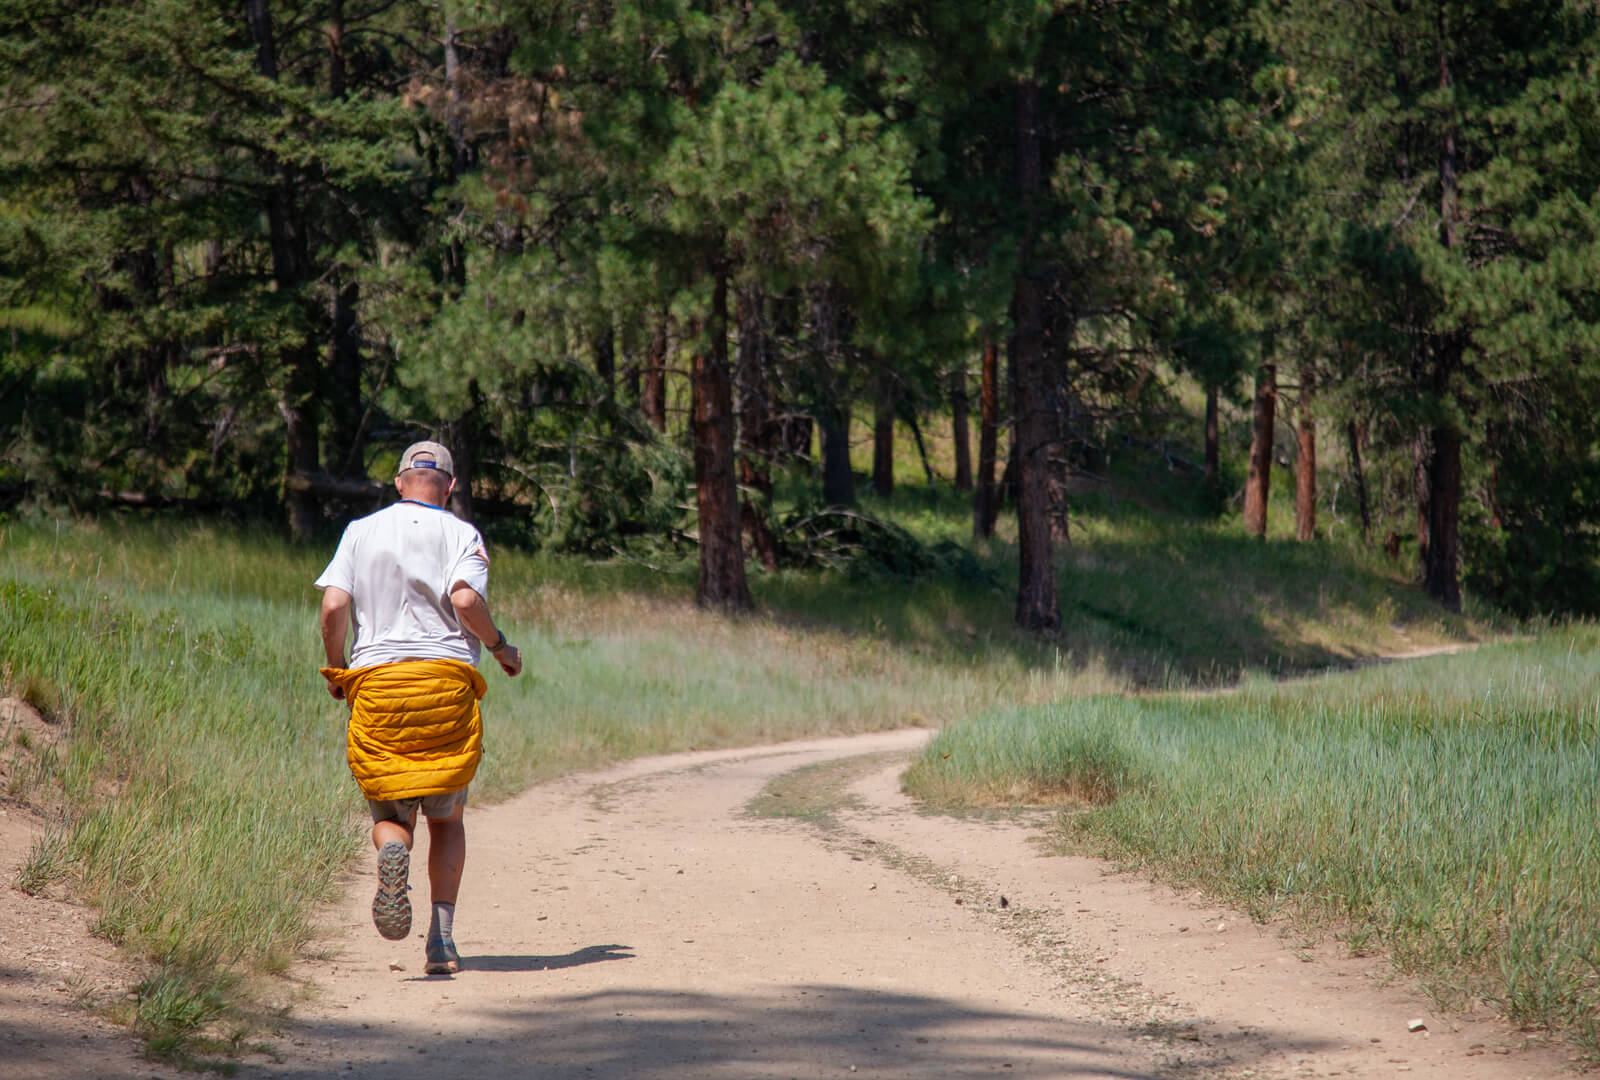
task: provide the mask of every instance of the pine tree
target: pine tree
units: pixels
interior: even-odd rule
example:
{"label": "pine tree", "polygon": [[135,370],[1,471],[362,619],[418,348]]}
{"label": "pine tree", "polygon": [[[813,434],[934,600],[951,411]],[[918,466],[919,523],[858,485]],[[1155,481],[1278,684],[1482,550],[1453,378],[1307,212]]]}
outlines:
{"label": "pine tree", "polygon": [[[17,137],[0,150],[0,185],[28,213],[3,239],[9,304],[49,297],[71,311],[78,329],[60,345],[77,379],[111,388],[71,406],[81,442],[77,452],[43,447],[42,483],[66,492],[135,486],[146,499],[181,497],[263,499],[279,483],[294,536],[304,539],[317,525],[322,402],[332,400],[342,439],[354,439],[355,406],[338,392],[361,378],[352,345],[355,295],[336,267],[393,220],[386,196],[418,179],[403,157],[409,125],[395,102],[359,92],[378,75],[367,63],[394,71],[394,58],[366,53],[356,44],[301,21],[286,30],[264,0],[221,15],[161,0],[111,7],[66,2],[14,3],[0,11],[0,38],[11,100],[36,106],[18,111]],[[273,451],[268,431],[282,423],[283,450]]]}
{"label": "pine tree", "polygon": [[1308,2],[1294,5],[1283,25],[1284,50],[1316,78],[1337,89],[1324,116],[1324,232],[1336,257],[1329,265],[1342,336],[1357,343],[1346,373],[1392,454],[1410,454],[1421,578],[1429,594],[1451,609],[1460,607],[1459,574],[1463,497],[1506,446],[1476,439],[1473,432],[1519,432],[1518,423],[1504,423],[1506,402],[1550,401],[1550,393],[1583,393],[1556,372],[1573,371],[1574,340],[1586,337],[1589,315],[1548,290],[1551,268],[1584,259],[1588,225],[1581,211],[1553,235],[1533,224],[1589,202],[1587,185],[1569,166],[1565,148],[1545,159],[1550,135],[1583,131],[1592,95],[1582,83],[1594,53],[1595,16],[1559,3],[1524,4],[1514,10],[1440,0],[1429,3],[1400,2],[1363,8]]}

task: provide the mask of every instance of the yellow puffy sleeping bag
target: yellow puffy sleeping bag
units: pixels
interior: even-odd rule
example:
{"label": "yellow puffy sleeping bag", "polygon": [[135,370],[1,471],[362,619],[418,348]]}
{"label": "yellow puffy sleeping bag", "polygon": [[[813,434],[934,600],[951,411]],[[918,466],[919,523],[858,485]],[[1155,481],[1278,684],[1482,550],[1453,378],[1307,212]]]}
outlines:
{"label": "yellow puffy sleeping bag", "polygon": [[366,798],[374,800],[404,799],[447,793],[462,788],[472,780],[482,756],[482,726],[478,701],[486,691],[486,682],[474,667],[456,660],[413,660],[354,669],[322,668],[321,673],[342,688],[352,709],[347,734],[347,761]]}

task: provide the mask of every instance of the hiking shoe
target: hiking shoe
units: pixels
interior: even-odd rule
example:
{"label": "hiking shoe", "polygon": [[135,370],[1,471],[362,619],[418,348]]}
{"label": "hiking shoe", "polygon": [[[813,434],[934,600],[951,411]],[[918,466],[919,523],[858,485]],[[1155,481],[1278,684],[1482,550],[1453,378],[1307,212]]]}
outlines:
{"label": "hiking shoe", "polygon": [[452,940],[448,938],[438,939],[430,938],[425,945],[425,974],[454,974],[460,970],[460,959],[459,954]]}
{"label": "hiking shoe", "polygon": [[373,922],[381,936],[391,940],[402,940],[408,935],[412,921],[412,910],[409,895],[409,852],[403,843],[389,840],[378,852],[378,885],[372,904]]}

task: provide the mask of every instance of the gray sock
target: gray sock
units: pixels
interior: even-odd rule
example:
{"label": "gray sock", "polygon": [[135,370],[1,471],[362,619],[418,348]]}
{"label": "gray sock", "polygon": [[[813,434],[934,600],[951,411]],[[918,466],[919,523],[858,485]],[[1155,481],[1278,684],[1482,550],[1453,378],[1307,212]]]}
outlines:
{"label": "gray sock", "polygon": [[432,905],[432,917],[428,934],[428,941],[452,940],[453,922],[455,903],[435,902]]}

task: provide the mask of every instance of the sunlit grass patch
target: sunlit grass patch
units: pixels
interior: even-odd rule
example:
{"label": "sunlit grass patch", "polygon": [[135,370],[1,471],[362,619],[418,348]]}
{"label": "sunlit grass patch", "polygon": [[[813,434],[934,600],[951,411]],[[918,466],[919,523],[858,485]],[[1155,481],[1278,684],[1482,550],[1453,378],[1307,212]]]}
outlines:
{"label": "sunlit grass patch", "polygon": [[1444,998],[1463,993],[1495,1002],[1515,1021],[1563,1028],[1595,1046],[1600,995],[1591,958],[1600,954],[1600,850],[1594,823],[1600,808],[1600,655],[1600,633],[1579,627],[1522,642],[1285,684],[1253,680],[1231,695],[1077,699],[1033,708],[995,710],[946,728],[908,773],[908,787],[924,797],[956,805],[1005,797],[1008,787],[1057,788],[1065,798],[1098,791],[1100,806],[1064,819],[1063,839],[1213,890],[1258,913],[1290,908],[1304,915],[1343,920],[1357,940],[1382,943],[1403,969],[1418,973]]}

